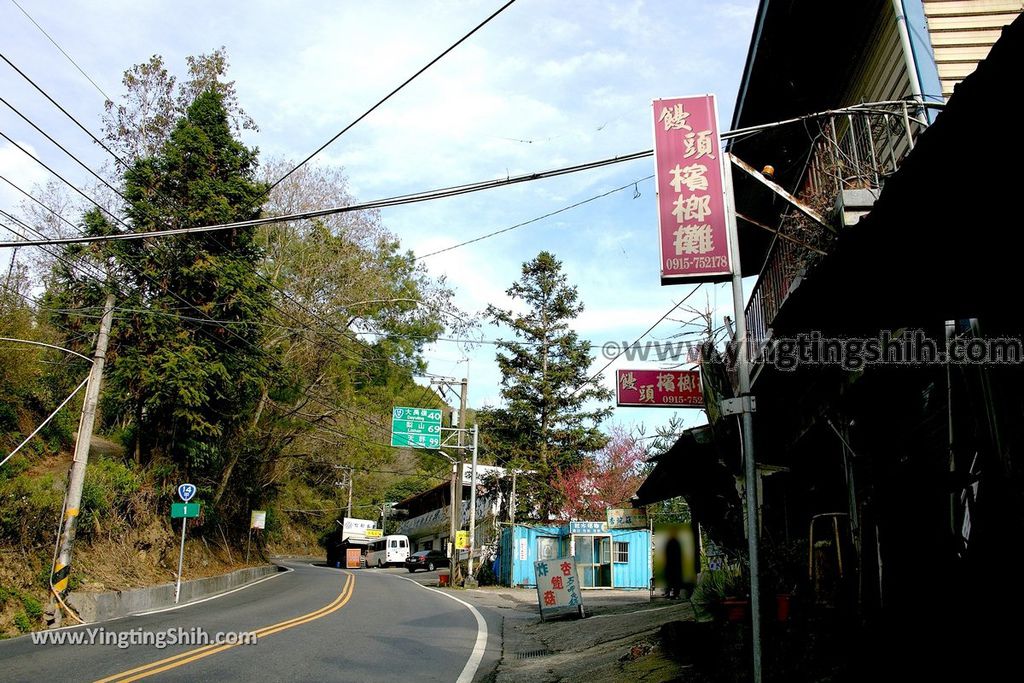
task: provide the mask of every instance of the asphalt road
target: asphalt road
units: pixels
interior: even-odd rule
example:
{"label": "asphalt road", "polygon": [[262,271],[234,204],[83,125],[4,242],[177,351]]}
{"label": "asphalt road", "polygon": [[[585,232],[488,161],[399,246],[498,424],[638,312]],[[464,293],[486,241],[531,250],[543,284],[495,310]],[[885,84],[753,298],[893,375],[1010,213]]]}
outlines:
{"label": "asphalt road", "polygon": [[[420,584],[436,581],[436,573],[409,574],[403,569],[346,571],[300,562],[286,562],[291,571],[218,598],[169,610],[59,631],[75,637],[93,630],[96,638],[153,638],[202,628],[211,638],[210,644],[169,645],[160,650],[154,644],[134,644],[123,649],[114,644],[36,644],[30,635],[0,642],[0,681],[128,681],[141,679],[195,681],[391,681],[401,679],[423,681],[468,681],[481,678],[492,668],[501,652],[497,618]],[[256,632],[257,644],[212,644],[215,633]]]}

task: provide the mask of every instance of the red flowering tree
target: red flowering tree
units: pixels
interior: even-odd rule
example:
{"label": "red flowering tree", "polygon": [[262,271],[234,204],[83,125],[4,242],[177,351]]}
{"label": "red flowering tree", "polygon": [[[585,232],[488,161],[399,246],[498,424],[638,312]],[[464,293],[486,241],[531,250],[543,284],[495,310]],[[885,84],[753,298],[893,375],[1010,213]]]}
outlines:
{"label": "red flowering tree", "polygon": [[564,470],[556,468],[552,484],[561,497],[560,515],[563,519],[604,520],[606,508],[621,506],[629,501],[636,492],[643,480],[643,470],[647,455],[641,443],[624,428],[616,426],[612,429],[608,443],[576,467]]}

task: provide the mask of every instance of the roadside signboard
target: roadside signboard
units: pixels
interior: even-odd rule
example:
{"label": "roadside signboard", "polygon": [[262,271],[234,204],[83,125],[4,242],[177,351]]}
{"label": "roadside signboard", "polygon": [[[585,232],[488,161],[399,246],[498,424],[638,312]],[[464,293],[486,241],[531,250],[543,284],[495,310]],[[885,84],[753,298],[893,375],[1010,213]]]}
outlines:
{"label": "roadside signboard", "polygon": [[555,559],[534,561],[539,606],[542,620],[546,616],[569,611],[577,611],[580,617],[584,617],[583,604],[575,563],[572,558],[559,558]]}
{"label": "roadside signboard", "polygon": [[370,538],[369,531],[376,529],[376,521],[363,519],[345,517],[342,522],[343,532],[343,540],[351,541],[364,542]]}
{"label": "roadside signboard", "polygon": [[179,485],[177,491],[179,496],[183,502],[188,503],[196,493],[196,488],[193,484],[187,483]]}
{"label": "roadside signboard", "polygon": [[663,285],[692,282],[716,282],[729,279],[732,271],[723,173],[731,172],[729,168],[723,169],[723,155],[720,148],[715,97],[709,95],[653,100],[654,145],[661,262],[661,281]]}
{"label": "roadside signboard", "polygon": [[383,529],[367,529],[365,532],[367,539],[380,539],[383,535]]}
{"label": "roadside signboard", "polygon": [[468,531],[464,530],[456,530],[456,537],[455,548],[458,550],[469,550],[469,538]]}
{"label": "roadside signboard", "polygon": [[200,511],[200,503],[172,503],[171,508],[171,515],[172,519],[185,518],[198,518]]}
{"label": "roadside signboard", "polygon": [[616,406],[632,407],[704,408],[704,401],[700,374],[699,370],[664,370],[650,369],[638,370],[621,369],[616,371]]}
{"label": "roadside signboard", "polygon": [[569,530],[572,535],[590,535],[607,533],[608,529],[608,522],[588,521],[571,521]]}
{"label": "roadside signboard", "polygon": [[608,529],[625,529],[648,528],[648,520],[645,509],[629,508],[609,508],[607,511],[607,525]]}
{"label": "roadside signboard", "polygon": [[[506,472],[505,468],[498,466],[481,465],[479,463],[476,467],[476,475],[478,484],[482,483],[485,478],[495,477],[500,478],[505,476]],[[466,486],[471,486],[474,469],[471,463],[464,463],[463,468],[463,484]]]}
{"label": "roadside signboard", "polygon": [[432,449],[440,448],[441,440],[441,425],[442,411],[438,409],[407,407],[394,407],[392,415],[392,430],[391,445],[396,447]]}
{"label": "roadside signboard", "polygon": [[265,529],[266,521],[266,511],[262,510],[252,510],[250,518],[250,529],[257,529],[261,530]]}

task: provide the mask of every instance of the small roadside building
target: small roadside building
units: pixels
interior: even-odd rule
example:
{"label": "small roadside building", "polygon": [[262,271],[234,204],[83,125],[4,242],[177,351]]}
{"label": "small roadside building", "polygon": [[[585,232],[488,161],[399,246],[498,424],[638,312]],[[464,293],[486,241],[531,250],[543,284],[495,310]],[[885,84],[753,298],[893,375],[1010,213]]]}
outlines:
{"label": "small roadside building", "polygon": [[334,567],[357,568],[363,565],[367,546],[370,542],[371,536],[375,537],[380,534],[374,521],[346,517],[333,532],[329,534],[325,542],[328,566]]}
{"label": "small roadside building", "polygon": [[652,573],[651,552],[651,534],[649,529],[609,529],[606,522],[573,521],[565,524],[543,525],[506,525],[501,528],[497,574],[500,584],[515,587],[532,587],[536,585],[534,561],[572,556],[575,560],[581,587],[585,589],[650,589]]}
{"label": "small roadside building", "polygon": [[[398,527],[397,533],[409,536],[413,551],[437,549],[447,552],[450,533],[452,490],[451,481],[412,496],[398,503],[395,507],[406,512],[407,516]],[[477,465],[476,536],[474,546],[477,553],[494,543],[496,520],[504,501],[498,481],[505,476],[505,469],[497,466]],[[469,508],[472,490],[472,467],[464,464],[462,476],[462,499],[459,529],[469,529]],[[467,551],[460,551],[464,560]]]}

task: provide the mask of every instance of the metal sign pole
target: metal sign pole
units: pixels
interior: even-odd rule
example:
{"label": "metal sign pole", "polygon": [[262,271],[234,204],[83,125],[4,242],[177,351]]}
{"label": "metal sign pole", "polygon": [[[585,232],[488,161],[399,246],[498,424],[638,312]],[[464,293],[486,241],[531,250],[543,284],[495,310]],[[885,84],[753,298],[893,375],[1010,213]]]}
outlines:
{"label": "metal sign pole", "polygon": [[753,399],[751,395],[750,366],[750,342],[747,334],[742,279],[742,274],[734,208],[731,169],[731,155],[726,155],[723,165],[723,180],[730,251],[733,273],[731,281],[736,329],[736,351],[738,407],[743,455],[746,499],[751,611],[752,669],[754,683],[760,683],[762,676],[761,665],[762,661],[761,644],[759,567],[757,474],[753,438]]}
{"label": "metal sign pole", "polygon": [[187,522],[187,517],[182,517],[182,530],[179,557],[174,603],[177,604],[179,600],[182,573],[183,557],[185,538],[185,534]]}
{"label": "metal sign pole", "polygon": [[475,525],[476,517],[475,510],[477,479],[478,432],[478,425],[474,424],[473,441],[472,462],[471,485],[469,520],[469,543],[468,576],[469,578],[473,577],[473,556],[475,544]]}

